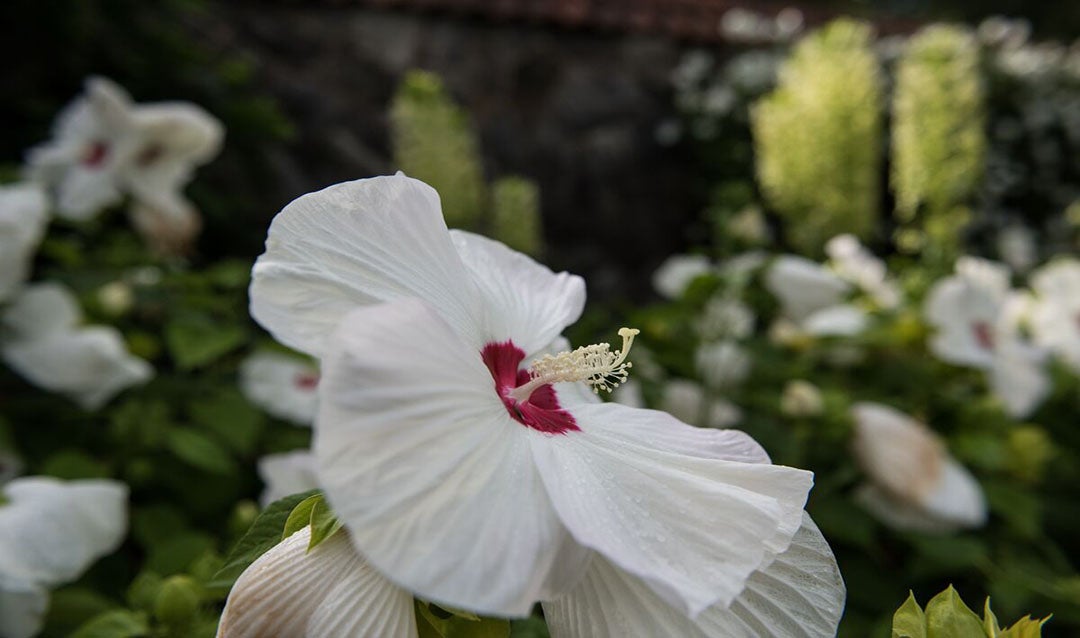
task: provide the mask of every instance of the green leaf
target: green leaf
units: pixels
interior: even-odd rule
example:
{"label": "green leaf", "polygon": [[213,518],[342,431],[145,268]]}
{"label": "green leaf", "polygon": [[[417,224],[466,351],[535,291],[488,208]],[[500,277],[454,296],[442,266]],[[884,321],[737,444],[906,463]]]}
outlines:
{"label": "green leaf", "polygon": [[991,609],[990,598],[986,597],[984,604],[984,616],[983,618],[984,630],[987,636],[993,638],[997,637],[1001,630],[995,614]]}
{"label": "green leaf", "polygon": [[66,449],[53,454],[47,458],[39,473],[69,480],[91,478],[102,478],[110,476],[105,464],[79,450],[71,449]]}
{"label": "green leaf", "polygon": [[248,402],[238,390],[229,387],[208,397],[200,397],[189,404],[188,412],[192,421],[210,431],[238,454],[246,455],[253,452],[266,421],[266,417],[256,408]]}
{"label": "green leaf", "polygon": [[417,600],[415,605],[421,638],[508,638],[510,634],[510,622],[505,620],[479,617],[474,614],[458,610],[451,610],[429,603]]}
{"label": "green leaf", "polygon": [[333,512],[329,507],[324,498],[320,498],[314,505],[310,516],[311,534],[308,551],[313,549],[325,540],[329,538],[341,528],[342,524]]}
{"label": "green leaf", "polygon": [[226,558],[224,565],[206,586],[216,588],[229,588],[246,568],[259,557],[279,542],[286,522],[293,509],[301,502],[317,493],[316,489],[283,498],[271,504],[256,518],[251,527],[239,541]]}
{"label": "green leaf", "polygon": [[281,541],[297,532],[311,524],[312,511],[316,503],[323,498],[322,494],[318,493],[301,501],[290,513],[285,523],[281,536]]}
{"label": "green leaf", "polygon": [[164,576],[170,575],[186,571],[193,562],[207,552],[214,549],[216,542],[212,536],[203,532],[191,531],[185,531],[158,543],[151,548],[146,560],[145,568],[158,574]]}
{"label": "green leaf", "polygon": [[927,638],[985,638],[983,623],[973,611],[965,605],[954,588],[950,585],[947,589],[937,595],[927,604],[925,612],[926,616]]}
{"label": "green leaf", "polygon": [[165,328],[165,340],[171,356],[180,370],[190,370],[211,363],[243,344],[247,338],[247,332],[242,326],[219,323],[204,315],[187,315],[170,321]]}
{"label": "green leaf", "polygon": [[909,592],[909,597],[893,615],[892,638],[926,638],[926,617],[915,598],[913,592]]}
{"label": "green leaf", "polygon": [[209,473],[223,475],[232,473],[234,467],[234,462],[232,458],[219,444],[200,432],[189,429],[178,429],[171,430],[168,434],[168,448],[180,459],[193,466]]}
{"label": "green leaf", "polygon": [[536,617],[530,617],[523,619],[515,619],[510,622],[510,634],[511,638],[550,638],[548,627],[543,619]]}
{"label": "green leaf", "polygon": [[74,633],[70,638],[135,638],[149,635],[149,625],[145,614],[126,610],[113,610],[97,616],[85,624]]}

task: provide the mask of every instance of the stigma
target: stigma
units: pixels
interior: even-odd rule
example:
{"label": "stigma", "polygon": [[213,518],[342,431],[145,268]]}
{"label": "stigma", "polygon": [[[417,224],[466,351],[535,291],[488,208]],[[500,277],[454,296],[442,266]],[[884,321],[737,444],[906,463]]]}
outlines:
{"label": "stigma", "polygon": [[609,392],[618,387],[627,380],[632,363],[626,360],[636,335],[641,332],[636,329],[624,327],[617,332],[623,341],[620,349],[612,351],[609,343],[594,344],[552,355],[547,355],[535,361],[528,370],[530,377],[529,381],[510,390],[507,396],[519,402],[526,402],[535,390],[543,386],[563,382],[586,382],[598,395],[601,390]]}

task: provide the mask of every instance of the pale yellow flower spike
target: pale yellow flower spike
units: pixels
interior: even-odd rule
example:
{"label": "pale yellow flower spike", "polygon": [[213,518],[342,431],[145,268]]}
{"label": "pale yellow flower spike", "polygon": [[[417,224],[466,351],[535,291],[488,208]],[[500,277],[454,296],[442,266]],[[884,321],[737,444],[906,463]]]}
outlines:
{"label": "pale yellow flower spike", "polygon": [[600,390],[611,391],[627,380],[632,363],[626,360],[635,336],[641,332],[637,329],[623,327],[617,333],[623,338],[622,349],[612,352],[608,343],[595,344],[552,355],[546,355],[533,363],[530,367],[530,381],[510,391],[509,396],[519,401],[526,401],[538,387],[552,383],[584,381],[593,387],[593,391],[598,394]]}

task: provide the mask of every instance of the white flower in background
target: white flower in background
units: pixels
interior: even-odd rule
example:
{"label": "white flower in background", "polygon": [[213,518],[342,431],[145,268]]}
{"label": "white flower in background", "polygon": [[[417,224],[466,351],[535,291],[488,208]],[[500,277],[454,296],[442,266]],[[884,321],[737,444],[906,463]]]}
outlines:
{"label": "white flower in background", "polygon": [[612,391],[611,396],[612,401],[633,408],[647,408],[641,385],[636,379],[630,379]]}
{"label": "white flower in background", "polygon": [[752,366],[752,360],[747,350],[731,339],[716,342],[699,345],[695,353],[695,364],[698,372],[709,387],[718,390],[729,390],[744,381],[749,374]]}
{"label": "white flower in background", "polygon": [[48,589],[76,579],[97,559],[114,551],[124,539],[127,527],[127,486],[112,480],[81,480],[64,482],[50,477],[25,477],[13,480],[0,488],[0,638],[29,638],[40,631],[48,604]]}
{"label": "white flower in background", "polygon": [[58,216],[82,221],[119,202],[125,192],[133,196],[132,215],[137,228],[155,247],[185,245],[199,228],[198,214],[180,192],[190,180],[195,167],[209,161],[220,149],[223,133],[221,123],[196,105],[180,102],[135,104],[124,90],[103,77],[87,80],[85,93],[62,112],[55,127],[53,140],[30,151],[27,170],[30,177],[47,185],[55,192]]}
{"label": "white flower in background", "polygon": [[693,280],[712,271],[711,261],[707,257],[700,255],[680,255],[671,255],[657,268],[652,277],[652,283],[655,290],[661,295],[668,299],[676,299],[681,297]]}
{"label": "white flower in background", "polygon": [[754,327],[755,317],[752,309],[736,297],[727,295],[716,295],[707,302],[696,324],[699,337],[704,340],[709,341],[726,338],[739,339],[745,339],[751,335]]}
{"label": "white flower in background", "polygon": [[819,388],[811,382],[800,379],[795,379],[788,382],[783,389],[780,401],[780,409],[783,414],[793,417],[811,417],[820,415],[824,410],[824,398]]}
{"label": "white flower in background", "polygon": [[751,205],[745,207],[727,221],[724,228],[730,236],[750,244],[764,244],[771,240],[771,232],[764,216],[759,206]]}
{"label": "white flower in background", "polygon": [[239,369],[241,390],[250,401],[275,417],[291,421],[297,424],[310,426],[314,421],[317,405],[318,369],[311,361],[296,356],[268,351],[260,351],[249,356],[241,364]]}
{"label": "white flower in background", "polygon": [[930,532],[946,532],[982,526],[987,520],[987,506],[980,486],[971,474],[948,454],[941,440],[923,424],[888,406],[869,402],[857,404],[850,409],[855,425],[853,448],[857,460],[871,481],[857,492],[856,498],[868,511],[885,523],[897,529]]}
{"label": "white flower in background", "polygon": [[735,425],[741,421],[742,413],[739,407],[722,397],[709,398],[701,385],[693,381],[682,379],[674,379],[664,384],[661,399],[660,409],[683,422],[711,428],[727,428]]}
{"label": "white flower in background", "polygon": [[878,306],[887,309],[897,308],[901,300],[898,288],[888,277],[885,263],[864,247],[854,235],[846,234],[834,237],[826,243],[826,253],[829,257],[829,267],[840,277],[856,286],[873,299]]}
{"label": "white flower in background", "polygon": [[147,362],[129,354],[119,331],[107,326],[81,326],[82,316],[76,300],[70,291],[57,283],[44,283],[26,287],[0,315],[0,358],[16,372],[35,385],[52,392],[63,394],[88,410],[97,409],[122,390],[145,382],[153,376],[153,369]]}
{"label": "white flower in background", "polygon": [[44,191],[37,185],[27,182],[0,187],[0,302],[9,298],[27,279],[36,249],[44,234],[48,221],[47,209],[48,205]]}
{"label": "white flower in background", "polygon": [[1080,261],[1074,258],[1060,258],[1044,266],[1032,274],[1030,282],[1034,294],[1027,309],[1027,320],[1035,343],[1051,351],[1074,370],[1080,373]]}
{"label": "white flower in background", "polygon": [[937,281],[928,293],[924,305],[924,316],[935,332],[928,345],[935,355],[948,363],[976,368],[986,372],[991,389],[1003,402],[1009,414],[1018,418],[1028,415],[1050,391],[1050,381],[1043,367],[1044,353],[1021,339],[1015,313],[1009,307],[1022,299],[1010,289],[1010,273],[1005,265],[977,258],[963,257],[956,262],[956,274]]}
{"label": "white flower in background", "polygon": [[260,504],[264,507],[284,497],[318,488],[313,454],[308,450],[299,450],[291,452],[266,455],[259,459],[256,470],[266,487],[260,497]]}
{"label": "white flower in background", "polygon": [[[252,313],[281,343],[320,358],[322,374],[314,443],[318,480],[356,548],[377,571],[425,599],[492,615],[527,615],[536,600],[551,600],[575,586],[594,552],[684,614],[693,616],[715,605],[727,608],[745,591],[752,574],[788,549],[801,524],[810,473],[764,463],[761,448],[742,432],[693,428],[664,413],[597,401],[580,380],[602,388],[625,380],[624,357],[634,331],[622,330],[623,347],[612,353],[606,343],[535,360],[582,311],[585,282],[567,273],[557,274],[498,243],[472,234],[446,231],[434,190],[400,175],[340,184],[295,200],[272,221],[265,252],[253,267]],[[828,600],[842,601],[843,589],[831,589]],[[771,603],[785,608],[791,597],[782,595]]]}
{"label": "white flower in background", "polygon": [[356,552],[344,531],[340,531],[308,551],[312,528],[306,527],[287,537],[250,565],[237,580],[229,594],[218,628],[217,638],[264,638],[270,636],[317,638],[376,636],[391,638],[413,638],[418,636],[412,595],[387,580]]}
{"label": "white flower in background", "polygon": [[1033,233],[1028,227],[1021,225],[1012,225],[1002,230],[998,237],[997,248],[1002,260],[1015,271],[1021,273],[1028,272],[1038,261],[1038,251]]}
{"label": "white flower in background", "polygon": [[136,145],[131,112],[133,105],[129,95],[121,88],[105,78],[91,78],[86,83],[85,92],[60,113],[53,128],[53,140],[31,150],[28,155],[28,176],[49,186],[56,196],[56,215],[67,219],[80,220],[90,219],[106,207],[119,203],[122,197],[118,175],[129,161]]}
{"label": "white flower in background", "polygon": [[783,315],[805,333],[816,336],[851,336],[865,329],[867,321],[865,313],[858,308],[843,301],[852,292],[852,286],[827,268],[802,257],[784,255],[775,259],[766,271],[764,282],[766,287],[780,302]]}

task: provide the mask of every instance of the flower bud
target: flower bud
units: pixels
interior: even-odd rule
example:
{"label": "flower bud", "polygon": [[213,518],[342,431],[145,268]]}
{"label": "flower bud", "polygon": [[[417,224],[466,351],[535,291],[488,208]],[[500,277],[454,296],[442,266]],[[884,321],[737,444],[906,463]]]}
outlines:
{"label": "flower bud", "polygon": [[787,416],[799,418],[817,416],[823,412],[824,406],[824,401],[821,391],[813,384],[804,380],[797,379],[788,382],[785,387],[780,400],[780,411]]}

